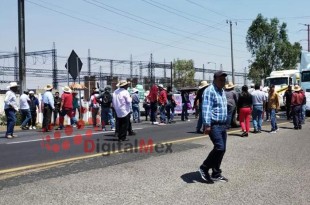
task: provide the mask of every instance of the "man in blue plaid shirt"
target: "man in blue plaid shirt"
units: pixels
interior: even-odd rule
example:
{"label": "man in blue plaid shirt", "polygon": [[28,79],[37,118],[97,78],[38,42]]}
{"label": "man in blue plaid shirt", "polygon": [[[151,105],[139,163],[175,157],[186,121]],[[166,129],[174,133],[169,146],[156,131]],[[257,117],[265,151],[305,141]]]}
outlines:
{"label": "man in blue plaid shirt", "polygon": [[[227,74],[222,71],[217,71],[214,75],[214,80],[213,84],[206,89],[203,94],[202,114],[204,129],[204,134],[208,134],[214,146],[214,147],[199,169],[202,179],[208,183],[214,183],[214,181],[221,181],[226,182],[229,180],[220,174],[222,173],[220,168],[223,157],[225,153],[226,147],[227,131],[226,133],[227,105],[227,101],[225,93],[223,89],[225,85],[226,79]],[[209,169],[212,169],[212,173],[210,177]]]}

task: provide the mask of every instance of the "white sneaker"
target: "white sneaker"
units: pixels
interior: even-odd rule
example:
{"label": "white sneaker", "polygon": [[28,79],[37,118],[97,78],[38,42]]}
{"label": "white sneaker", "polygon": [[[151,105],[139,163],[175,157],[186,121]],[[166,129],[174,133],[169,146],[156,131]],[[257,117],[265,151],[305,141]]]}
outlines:
{"label": "white sneaker", "polygon": [[188,119],[187,121],[189,122],[191,120]]}
{"label": "white sneaker", "polygon": [[32,130],[33,129],[30,125],[29,128],[29,130]]}
{"label": "white sneaker", "polygon": [[160,124],[157,122],[152,122],[152,124],[156,125]]}
{"label": "white sneaker", "polygon": [[34,126],[31,128],[34,130],[36,130],[36,127]]}
{"label": "white sneaker", "polygon": [[271,131],[268,133],[272,134],[276,134],[278,132],[274,131]]}
{"label": "white sneaker", "polygon": [[279,128],[277,128],[276,131],[279,131]]}

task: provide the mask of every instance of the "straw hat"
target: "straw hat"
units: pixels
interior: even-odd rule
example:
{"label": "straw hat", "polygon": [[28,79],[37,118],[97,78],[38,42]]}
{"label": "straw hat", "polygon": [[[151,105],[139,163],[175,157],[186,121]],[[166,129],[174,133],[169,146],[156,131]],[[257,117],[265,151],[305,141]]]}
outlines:
{"label": "straw hat", "polygon": [[201,81],[199,87],[197,88],[201,89],[209,85],[207,81]]}
{"label": "straw hat", "polygon": [[118,84],[115,86],[122,87],[126,85],[130,83],[129,82],[125,80],[120,80]]}
{"label": "straw hat", "polygon": [[72,90],[67,86],[66,86],[62,88],[63,91],[68,93],[72,93]]}
{"label": "straw hat", "polygon": [[10,85],[6,87],[8,88],[8,89],[13,87],[17,87],[20,86],[16,83],[18,82],[10,82]]}
{"label": "straw hat", "polygon": [[45,90],[49,90],[53,89],[53,86],[50,84],[49,84],[45,86],[44,89]]}
{"label": "straw hat", "polygon": [[225,89],[231,89],[235,87],[235,85],[231,82],[229,82],[229,83],[225,85]]}
{"label": "straw hat", "polygon": [[293,89],[295,91],[300,91],[302,89],[299,85],[295,85]]}

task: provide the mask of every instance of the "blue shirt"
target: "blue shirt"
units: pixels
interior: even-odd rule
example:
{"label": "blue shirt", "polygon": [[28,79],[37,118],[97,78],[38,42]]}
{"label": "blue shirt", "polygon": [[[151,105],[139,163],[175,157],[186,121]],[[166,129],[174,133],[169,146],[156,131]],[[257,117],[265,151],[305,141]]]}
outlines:
{"label": "blue shirt", "polygon": [[43,94],[42,98],[42,102],[45,104],[49,104],[53,110],[54,108],[55,110],[54,103],[54,98],[51,92],[50,91],[47,91]]}
{"label": "blue shirt", "polygon": [[202,106],[202,116],[203,124],[208,127],[210,127],[212,122],[223,123],[225,123],[227,118],[227,101],[225,93],[223,89],[218,88],[213,84],[206,88],[203,94],[202,101],[203,99]]}

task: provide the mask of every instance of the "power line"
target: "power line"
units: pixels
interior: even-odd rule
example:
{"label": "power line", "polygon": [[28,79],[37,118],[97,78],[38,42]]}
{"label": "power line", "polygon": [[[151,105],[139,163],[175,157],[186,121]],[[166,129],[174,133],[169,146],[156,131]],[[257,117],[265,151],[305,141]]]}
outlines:
{"label": "power line", "polygon": [[[67,14],[45,6],[39,4],[31,1],[29,0],[26,1],[30,3],[54,12],[61,14],[79,21],[93,25],[97,27],[103,28],[120,34],[145,41],[151,42],[157,44],[178,49],[192,52],[196,53],[200,53],[205,54],[205,52],[192,50],[190,49],[182,48],[175,46],[170,45],[165,43],[157,42],[159,41],[152,40],[142,37],[137,36],[132,34],[121,31],[107,27],[84,19]],[[212,55],[211,53],[210,55]]]}
{"label": "power line", "polygon": [[[84,18],[76,17],[71,15],[45,6],[31,1],[29,0],[26,1],[30,3],[36,5],[40,7],[54,12],[60,14],[74,19],[86,23],[93,25],[97,27],[103,28],[117,33],[132,37],[133,38],[139,39],[141,40],[150,42],[168,47],[174,48],[185,51],[189,51],[189,52],[205,54],[215,56],[222,56],[216,54],[206,53],[202,51],[200,51],[189,49],[183,48],[176,46],[171,45],[166,43],[163,43],[145,38],[141,37],[131,34],[121,31],[114,29],[95,23],[92,22],[88,20],[82,19]],[[225,57],[227,57],[226,55]]]}
{"label": "power line", "polygon": [[159,6],[146,0],[140,0],[142,1],[153,6],[165,11],[169,13],[171,13],[185,19],[190,21],[193,22],[203,25],[209,28],[213,28],[213,29],[221,31],[227,33],[226,31],[220,29],[213,26],[211,26],[202,22],[195,20],[192,19],[180,14],[167,9],[161,6]]}
{"label": "power line", "polygon": [[222,16],[226,18],[231,18],[227,16],[216,11],[210,9],[202,5],[197,3],[190,0],[186,0],[186,1],[199,7],[207,10],[212,12],[213,13],[218,14],[216,15]]}

